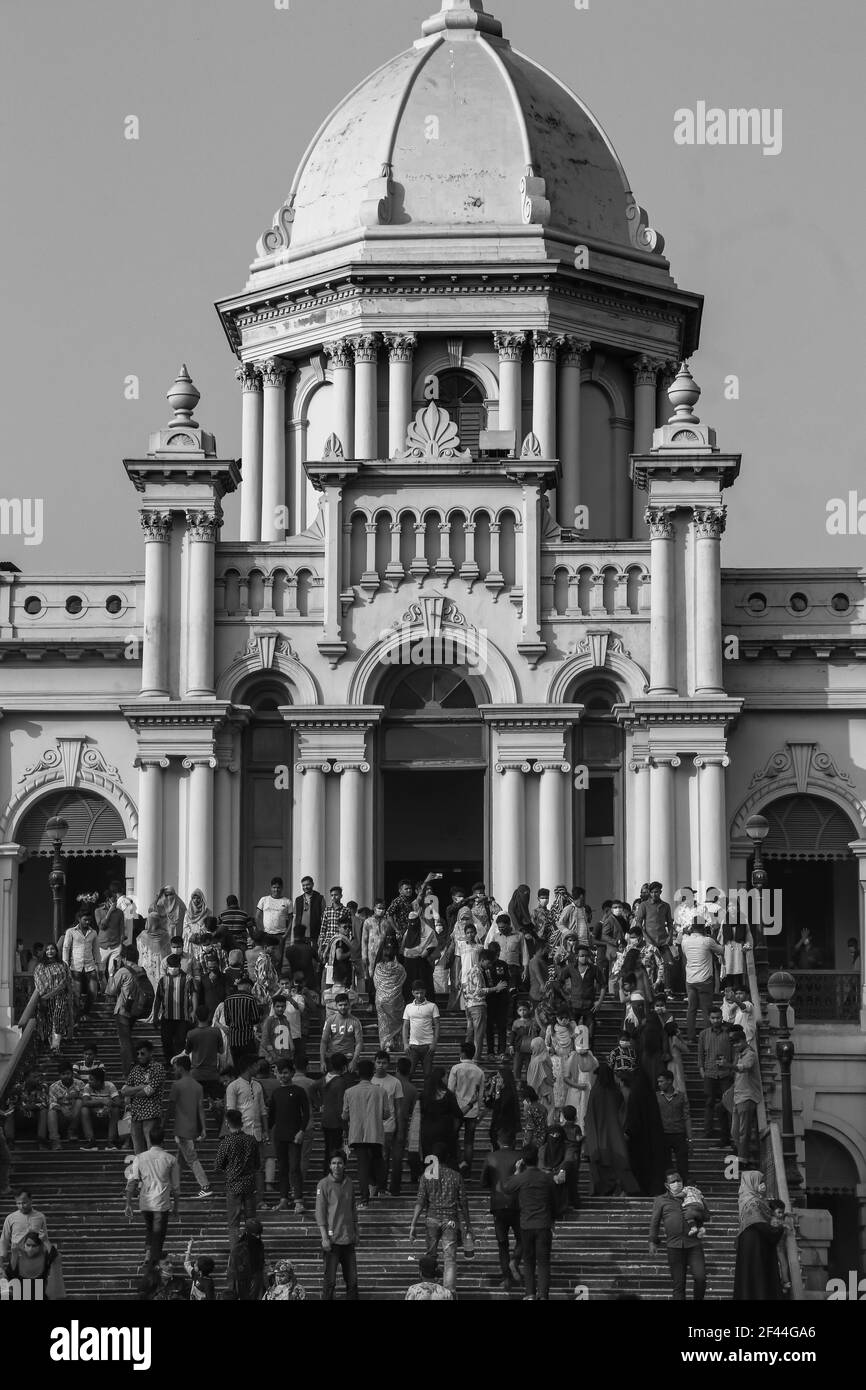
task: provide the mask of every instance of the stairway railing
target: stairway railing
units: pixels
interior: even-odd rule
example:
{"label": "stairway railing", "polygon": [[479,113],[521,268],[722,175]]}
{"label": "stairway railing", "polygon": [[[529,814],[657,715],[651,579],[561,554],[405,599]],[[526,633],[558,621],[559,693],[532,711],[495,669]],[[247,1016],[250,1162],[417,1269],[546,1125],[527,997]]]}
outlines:
{"label": "stairway railing", "polygon": [[0,1103],[14,1081],[18,1072],[30,1063],[36,1047],[36,1016],[39,1000],[38,993],[34,990],[15,1025],[19,1032],[19,1039],[13,1052],[0,1062]]}
{"label": "stairway railing", "polygon": [[746,952],[748,984],[756,1022],[756,1049],[758,1066],[761,1076],[761,1097],[757,1106],[757,1116],[762,1169],[769,1194],[784,1203],[786,1212],[793,1215],[792,1227],[787,1224],[783,1239],[790,1273],[791,1286],[790,1301],[801,1301],[805,1298],[804,1285],[797,1240],[797,1216],[791,1202],[788,1188],[779,1127],[769,1119],[765,1098],[767,1085],[762,1064],[760,1042],[767,1032],[767,1022],[758,986],[753,951]]}

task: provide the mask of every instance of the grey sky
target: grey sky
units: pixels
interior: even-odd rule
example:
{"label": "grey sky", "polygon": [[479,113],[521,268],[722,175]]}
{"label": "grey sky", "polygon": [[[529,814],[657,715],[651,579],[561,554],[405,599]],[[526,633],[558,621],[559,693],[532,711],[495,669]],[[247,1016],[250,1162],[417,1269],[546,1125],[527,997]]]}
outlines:
{"label": "grey sky", "polygon": [[[3,14],[0,71],[3,100],[3,467],[0,495],[45,498],[45,541],[40,548],[0,536],[0,553],[30,572],[140,569],[143,557],[134,496],[120,459],[145,453],[148,433],[167,420],[166,390],[183,359],[203,394],[198,420],[215,434],[222,457],[240,453],[240,406],[232,358],[212,306],[216,298],[242,289],[258,237],[287,192],[299,157],[320,121],[348,90],[388,57],[410,45],[436,0],[293,0],[286,14],[268,0],[20,0]],[[572,86],[602,122],[622,159],[636,197],[662,232],[677,282],[706,296],[701,349],[692,366],[704,392],[698,413],[719,430],[721,446],[744,452],[743,474],[730,495],[724,564],[865,564],[866,538],[826,535],[826,500],[866,486],[859,396],[864,367],[862,237],[866,214],[862,168],[864,11],[861,0],[724,0],[592,0],[584,13],[570,0],[490,0],[511,41]],[[766,158],[757,147],[679,147],[673,142],[674,111],[701,101],[711,106],[783,108],[783,150]],[[123,377],[134,372],[141,380],[141,400],[124,400]],[[724,401],[723,378],[739,375],[741,400]],[[127,114],[140,117],[140,141],[122,138]],[[237,503],[231,503],[225,536],[237,535]]]}

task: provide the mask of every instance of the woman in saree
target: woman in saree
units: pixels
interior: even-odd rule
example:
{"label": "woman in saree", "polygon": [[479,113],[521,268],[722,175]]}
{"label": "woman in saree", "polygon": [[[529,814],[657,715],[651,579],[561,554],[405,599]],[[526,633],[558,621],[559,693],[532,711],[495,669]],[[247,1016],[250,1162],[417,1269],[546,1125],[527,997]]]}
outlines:
{"label": "woman in saree", "polygon": [[432,964],[431,959],[437,948],[437,940],[434,928],[414,910],[409,913],[408,927],[401,943],[401,959],[406,975],[404,995],[411,999],[411,985],[418,979],[424,984],[428,999],[434,998]]}
{"label": "woman in saree", "polygon": [[783,1298],[777,1253],[777,1247],[785,1232],[784,1224],[772,1223],[772,1214],[767,1198],[767,1189],[763,1174],[755,1169],[742,1172],[738,1196],[739,1230],[736,1240],[736,1255],[733,1301],[779,1301]]}
{"label": "woman in saree", "polygon": [[57,945],[50,943],[45,947],[42,959],[34,970],[34,991],[38,994],[37,1033],[41,1043],[49,1043],[51,1052],[55,1055],[59,1054],[61,1042],[70,1032],[70,1008],[71,974],[67,965],[59,958]]}
{"label": "woman in saree", "polygon": [[548,1118],[553,1114],[555,1100],[554,1090],[555,1086],[554,1069],[545,1041],[542,1037],[536,1037],[531,1044],[526,1076],[526,1083],[535,1093],[539,1102],[544,1108]]}
{"label": "woman in saree", "polygon": [[575,1121],[583,1131],[590,1093],[599,1064],[597,1060],[589,1048],[588,1031],[584,1025],[580,1025],[579,1031],[587,1036],[579,1038],[577,1048],[564,1060],[562,1074],[565,1091],[563,1107],[573,1107],[576,1113]]}
{"label": "woman in saree", "polygon": [[404,1007],[403,989],[407,973],[396,957],[396,944],[393,937],[386,937],[381,946],[373,972],[373,978],[380,1048],[388,1051],[399,1050],[401,1045],[402,1022]]}
{"label": "woman in saree", "polygon": [[592,1195],[638,1195],[639,1188],[630,1168],[627,1148],[622,1125],[622,1097],[610,1066],[603,1062],[598,1065],[595,1082],[590,1092],[585,1121],[585,1148],[589,1161]]}
{"label": "woman in saree", "polygon": [[215,937],[216,919],[210,914],[203,891],[196,888],[191,894],[185,916],[183,930],[184,950],[190,954],[193,960],[194,973],[196,977],[200,971],[201,954],[206,945],[214,943]]}
{"label": "woman in saree", "polygon": [[162,961],[171,953],[170,938],[172,934],[167,924],[167,920],[154,903],[148,914],[145,927],[136,939],[139,963],[145,971],[155,993],[160,977]]}

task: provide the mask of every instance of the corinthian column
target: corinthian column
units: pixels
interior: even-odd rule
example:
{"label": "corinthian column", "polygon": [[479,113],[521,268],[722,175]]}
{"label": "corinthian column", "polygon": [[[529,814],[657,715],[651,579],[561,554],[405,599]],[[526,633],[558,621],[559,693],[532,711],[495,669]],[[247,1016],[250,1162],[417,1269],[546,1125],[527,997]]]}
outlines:
{"label": "corinthian column", "polygon": [[494,332],[494,342],[499,355],[499,429],[513,431],[518,453],[523,439],[522,416],[522,403],[523,393],[522,382],[523,360],[526,337],[526,331]]}
{"label": "corinthian column", "polygon": [[145,579],[141,695],[156,698],[167,698],[169,694],[168,674],[169,598],[169,545],[172,523],[171,512],[141,510],[139,517],[145,540]]}
{"label": "corinthian column", "polygon": [[724,892],[728,885],[728,850],[726,825],[724,768],[729,764],[728,756],[718,758],[694,757],[694,765],[698,772],[699,846],[700,881],[706,886],[713,886]]}
{"label": "corinthian column", "polygon": [[582,500],[583,484],[580,454],[580,407],[581,375],[584,357],[590,350],[590,344],[571,335],[563,339],[563,351],[560,361],[559,390],[559,450],[562,472],[559,494],[558,518],[562,526],[570,527],[574,526],[576,509]]}
{"label": "corinthian column", "polygon": [[556,458],[556,368],[558,340],[552,333],[535,331],[533,335],[533,399],[532,428],[541,446],[541,457],[545,459]]}
{"label": "corinthian column", "polygon": [[417,340],[415,334],[387,334],[385,340],[389,354],[389,457],[393,457],[405,444],[409,424],[412,418],[412,378],[413,358]]}
{"label": "corinthian column", "polygon": [[694,512],[695,541],[696,601],[695,641],[696,645],[695,678],[696,694],[718,694],[723,690],[722,671],[721,596],[720,577],[720,537],[725,527],[725,507],[696,508]]}
{"label": "corinthian column", "polygon": [[354,456],[359,459],[369,460],[378,458],[378,346],[380,339],[378,334],[367,334],[350,339],[354,354],[355,388],[355,404],[354,425],[355,437]]}
{"label": "corinthian column", "polygon": [[261,506],[261,540],[268,543],[282,540],[288,527],[279,524],[278,508],[285,508],[286,439],[285,428],[285,388],[287,364],[278,359],[270,359],[262,364],[262,379],[264,388],[263,425],[263,464]]}
{"label": "corinthian column", "polygon": [[187,528],[187,613],[185,639],[186,659],[186,697],[214,697],[214,546],[222,521],[222,513],[217,507],[214,511],[198,510],[186,512]]}
{"label": "corinthian column", "polygon": [[261,374],[253,364],[245,363],[235,374],[242,387],[242,470],[240,540],[256,542],[261,539],[263,441],[263,395]]}
{"label": "corinthian column", "polygon": [[337,436],[343,448],[343,456],[347,459],[354,458],[354,388],[353,357],[351,339],[341,339],[324,344],[323,351],[330,358],[334,393],[333,431]]}
{"label": "corinthian column", "polygon": [[651,543],[651,607],[650,612],[651,694],[676,694],[675,634],[676,626],[674,577],[674,523],[671,509],[656,507],[646,508],[645,518],[649,527]]}
{"label": "corinthian column", "polygon": [[567,880],[568,872],[566,841],[566,820],[565,793],[567,785],[566,775],[570,770],[570,765],[564,761],[543,767],[539,791],[539,878],[542,886],[546,886],[552,891],[557,884]]}

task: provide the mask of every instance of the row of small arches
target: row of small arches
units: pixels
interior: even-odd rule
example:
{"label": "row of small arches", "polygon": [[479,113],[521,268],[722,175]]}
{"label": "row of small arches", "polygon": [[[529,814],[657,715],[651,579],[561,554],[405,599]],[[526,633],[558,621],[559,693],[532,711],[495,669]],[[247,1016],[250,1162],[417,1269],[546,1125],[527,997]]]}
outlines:
{"label": "row of small arches", "polygon": [[513,588],[519,581],[519,550],[517,539],[520,524],[513,510],[503,509],[494,513],[480,509],[472,511],[427,509],[419,522],[411,511],[401,513],[398,524],[392,521],[390,512],[379,512],[371,523],[364,511],[355,510],[347,526],[349,553],[349,581],[352,586],[373,587],[375,575],[379,582],[432,573],[442,576],[453,574],[494,584],[498,588]]}
{"label": "row of small arches", "polygon": [[552,616],[563,617],[575,615],[588,616],[594,613],[611,615],[626,612],[636,615],[641,612],[649,612],[649,573],[645,566],[636,564],[629,566],[606,565],[600,568],[581,566],[573,568],[558,565],[552,575],[542,578],[542,585],[553,590],[550,612]]}
{"label": "row of small arches", "polygon": [[296,572],[279,568],[269,572],[254,568],[243,575],[238,569],[230,568],[219,578],[223,588],[222,611],[228,615],[245,614],[257,616],[264,611],[273,613],[278,617],[303,617],[321,615],[324,610],[324,579],[312,570],[301,568]]}

